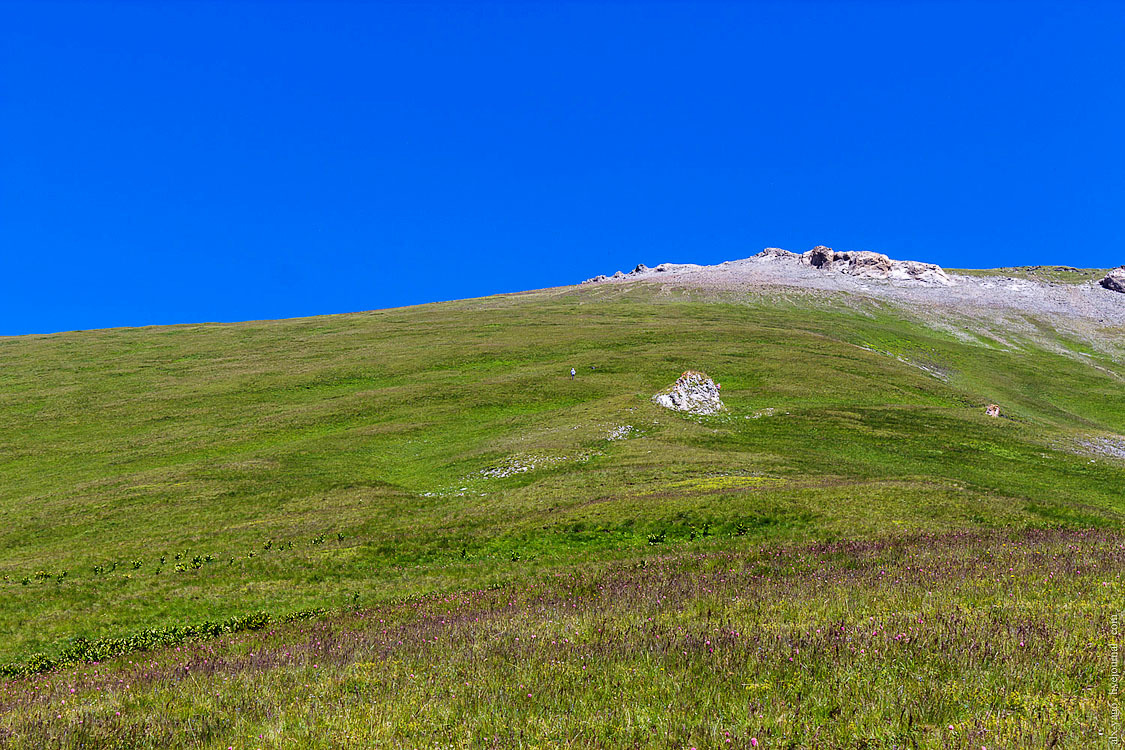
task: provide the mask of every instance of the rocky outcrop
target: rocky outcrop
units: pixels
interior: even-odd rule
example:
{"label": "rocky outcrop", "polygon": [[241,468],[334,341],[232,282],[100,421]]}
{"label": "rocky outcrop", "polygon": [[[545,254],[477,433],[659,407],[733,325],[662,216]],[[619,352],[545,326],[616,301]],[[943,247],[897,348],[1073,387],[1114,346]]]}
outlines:
{"label": "rocky outcrop", "polygon": [[650,270],[657,273],[661,273],[676,272],[698,270],[702,268],[702,266],[695,264],[662,263]]}
{"label": "rocky outcrop", "polygon": [[835,260],[836,255],[831,248],[823,246],[817,246],[800,256],[800,262],[806,265],[825,270],[830,270]]}
{"label": "rocky outcrop", "polygon": [[917,281],[934,284],[951,285],[953,282],[943,269],[935,264],[912,261],[892,261],[892,269],[888,277],[892,279]]}
{"label": "rocky outcrop", "polygon": [[[864,279],[923,282],[929,284],[952,285],[952,281],[941,267],[934,264],[890,259],[887,255],[870,251],[849,251],[837,252],[826,246],[817,246],[807,252],[797,253],[779,248],[767,248],[751,258],[749,262],[760,262],[765,261],[789,263],[822,271],[830,271]],[[612,277],[613,281],[642,277],[648,278],[658,274],[704,271],[713,268],[725,268],[736,267],[748,261],[728,261],[716,267],[706,267],[695,264],[663,263],[651,268],[639,263],[628,275],[618,270]],[[598,275],[581,283],[596,283],[612,280],[604,275]]]}
{"label": "rocky outcrop", "polygon": [[720,398],[721,386],[702,372],[689,370],[683,373],[672,386],[653,396],[653,401],[666,408],[698,415],[706,415],[713,414],[725,408]]}
{"label": "rocky outcrop", "polygon": [[768,249],[754,257],[766,259],[796,259],[800,264],[823,270],[830,270],[860,278],[887,280],[916,281],[948,285],[953,283],[939,265],[911,261],[899,261],[890,259],[887,255],[870,251],[849,251],[837,252],[825,246],[818,246],[800,255],[773,248]]}
{"label": "rocky outcrop", "polygon": [[[896,262],[892,260],[886,255],[869,251],[857,251],[853,252],[836,253],[837,261],[847,264],[841,270],[854,276],[869,278],[890,278],[896,269]],[[898,265],[904,265],[901,261]]]}
{"label": "rocky outcrop", "polygon": [[1107,274],[1099,283],[1103,287],[1114,292],[1125,293],[1125,265],[1111,270]]}
{"label": "rocky outcrop", "polygon": [[588,284],[597,283],[614,279],[626,279],[643,276],[649,276],[653,274],[697,270],[703,268],[699,264],[692,264],[662,263],[652,268],[640,263],[628,274],[618,270],[610,277],[603,274],[585,280],[580,284]]}
{"label": "rocky outcrop", "polygon": [[765,249],[753,257],[759,260],[769,260],[798,261],[803,255],[785,249],[773,247],[765,248]]}
{"label": "rocky outcrop", "polygon": [[807,252],[797,253],[779,248],[767,248],[750,259],[725,262],[716,266],[676,263],[662,263],[652,268],[640,263],[628,274],[617,271],[611,278],[601,274],[582,283],[597,283],[614,280],[649,279],[661,274],[687,274],[720,270],[743,269],[765,261],[778,270],[789,264],[796,269],[802,266],[820,271],[828,271],[863,279],[919,282],[949,286],[954,283],[940,266],[928,263],[894,260],[883,254],[870,251],[849,251],[837,252],[826,246],[817,246]]}

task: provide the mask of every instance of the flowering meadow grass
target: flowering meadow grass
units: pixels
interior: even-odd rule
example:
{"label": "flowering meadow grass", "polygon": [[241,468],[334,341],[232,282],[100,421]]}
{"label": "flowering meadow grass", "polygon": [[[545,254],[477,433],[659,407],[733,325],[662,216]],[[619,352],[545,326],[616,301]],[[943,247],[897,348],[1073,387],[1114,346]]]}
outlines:
{"label": "flowering meadow grass", "polygon": [[1111,618],[1125,605],[1125,536],[1107,531],[1051,531],[927,534],[899,540],[765,547],[747,551],[664,555],[605,570],[553,572],[521,585],[423,598],[86,665],[0,684],[0,747],[125,748],[553,747],[782,748],[1086,748],[1108,746],[1113,706],[1122,700],[1110,693]]}

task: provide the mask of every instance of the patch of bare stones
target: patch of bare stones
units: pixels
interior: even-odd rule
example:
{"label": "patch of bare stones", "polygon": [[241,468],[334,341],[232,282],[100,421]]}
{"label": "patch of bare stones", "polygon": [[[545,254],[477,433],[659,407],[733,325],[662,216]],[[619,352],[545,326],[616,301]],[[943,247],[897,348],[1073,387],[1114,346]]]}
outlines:
{"label": "patch of bare stones", "polygon": [[1078,445],[1084,452],[1106,456],[1121,459],[1125,459],[1125,437],[1105,437],[1103,438],[1095,438],[1078,441]]}
{"label": "patch of bare stones", "polygon": [[745,419],[758,419],[770,417],[781,414],[788,415],[791,413],[787,411],[783,412],[779,412],[777,408],[773,407],[767,407],[769,408],[760,409],[750,414],[744,416]]}
{"label": "patch of bare stones", "polygon": [[553,467],[566,462],[585,462],[595,455],[601,455],[587,450],[574,456],[561,456],[522,454],[510,457],[498,465],[493,466],[479,471],[479,475],[488,478],[504,478],[540,469]]}

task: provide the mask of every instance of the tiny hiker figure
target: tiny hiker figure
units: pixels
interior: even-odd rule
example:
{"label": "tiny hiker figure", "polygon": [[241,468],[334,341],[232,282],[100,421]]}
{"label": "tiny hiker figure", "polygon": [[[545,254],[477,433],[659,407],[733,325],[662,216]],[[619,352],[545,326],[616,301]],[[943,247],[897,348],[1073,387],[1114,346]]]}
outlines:
{"label": "tiny hiker figure", "polygon": [[574,379],[576,374],[576,370],[572,367],[570,371],[570,375],[572,379]]}

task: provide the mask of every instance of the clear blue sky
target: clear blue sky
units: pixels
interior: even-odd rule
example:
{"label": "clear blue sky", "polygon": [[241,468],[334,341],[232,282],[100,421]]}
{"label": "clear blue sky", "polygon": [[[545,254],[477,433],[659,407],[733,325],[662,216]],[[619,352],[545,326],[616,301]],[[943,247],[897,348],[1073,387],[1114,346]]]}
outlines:
{"label": "clear blue sky", "polygon": [[763,247],[869,249],[956,267],[1049,263],[1104,267],[1125,263],[1125,3],[1028,2],[547,3],[21,2],[0,2],[0,334],[163,323],[275,318],[370,309],[563,284],[645,262],[714,262],[751,255]]}

